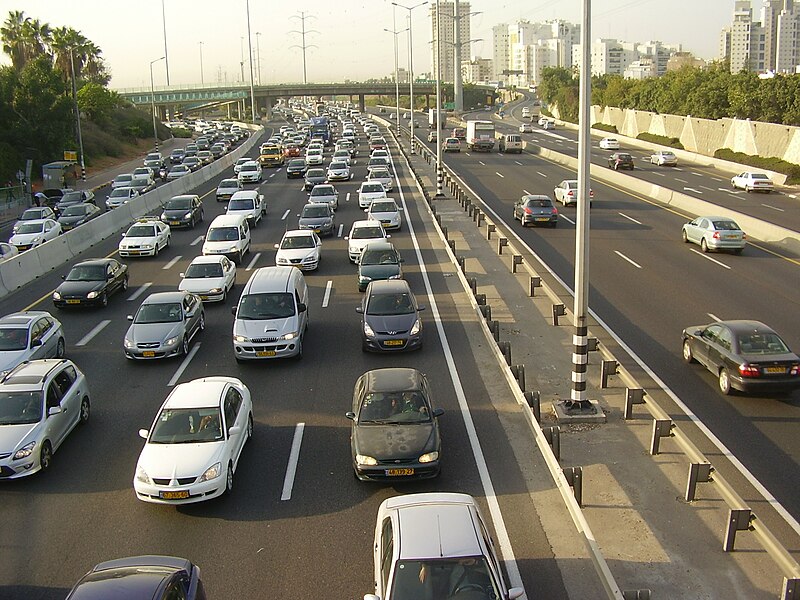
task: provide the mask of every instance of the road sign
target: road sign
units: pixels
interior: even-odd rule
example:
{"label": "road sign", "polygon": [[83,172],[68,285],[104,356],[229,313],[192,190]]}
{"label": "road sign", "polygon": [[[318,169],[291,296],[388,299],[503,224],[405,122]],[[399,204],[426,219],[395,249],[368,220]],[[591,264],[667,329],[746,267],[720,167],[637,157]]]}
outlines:
{"label": "road sign", "polygon": [[455,103],[453,102],[447,102],[443,104],[443,109],[446,110],[454,110],[455,108]]}
{"label": "road sign", "polygon": [[77,151],[64,150],[64,160],[67,161],[77,161]]}

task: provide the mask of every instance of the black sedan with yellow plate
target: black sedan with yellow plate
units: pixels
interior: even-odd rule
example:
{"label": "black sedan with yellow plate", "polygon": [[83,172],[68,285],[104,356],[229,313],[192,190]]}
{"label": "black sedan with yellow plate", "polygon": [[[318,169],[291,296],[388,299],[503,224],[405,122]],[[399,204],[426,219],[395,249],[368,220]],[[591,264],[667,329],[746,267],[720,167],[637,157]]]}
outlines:
{"label": "black sedan with yellow plate", "polygon": [[428,383],[425,375],[415,369],[405,368],[385,368],[366,372],[356,381],[351,412],[346,413],[346,417],[352,421],[351,434],[351,449],[354,474],[359,479],[381,481],[432,478],[440,473],[441,440],[438,419],[444,413],[443,409],[433,407]]}
{"label": "black sedan with yellow plate", "polygon": [[171,197],[165,204],[161,215],[160,220],[172,227],[181,227],[194,228],[196,224],[204,220],[204,215],[203,204],[199,196],[190,194]]}
{"label": "black sedan with yellow plate", "polygon": [[103,306],[108,305],[108,299],[114,292],[128,290],[128,266],[112,258],[86,260],[74,265],[53,294],[53,303],[58,309],[70,306],[90,305]]}

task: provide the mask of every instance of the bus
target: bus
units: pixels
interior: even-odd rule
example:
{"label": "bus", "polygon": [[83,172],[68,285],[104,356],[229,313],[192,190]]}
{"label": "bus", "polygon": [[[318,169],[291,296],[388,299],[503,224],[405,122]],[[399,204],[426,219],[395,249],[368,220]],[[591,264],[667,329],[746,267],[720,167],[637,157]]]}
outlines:
{"label": "bus", "polygon": [[317,138],[322,139],[325,146],[331,145],[331,137],[328,117],[319,116],[317,117],[311,117],[310,122],[310,135],[311,139]]}

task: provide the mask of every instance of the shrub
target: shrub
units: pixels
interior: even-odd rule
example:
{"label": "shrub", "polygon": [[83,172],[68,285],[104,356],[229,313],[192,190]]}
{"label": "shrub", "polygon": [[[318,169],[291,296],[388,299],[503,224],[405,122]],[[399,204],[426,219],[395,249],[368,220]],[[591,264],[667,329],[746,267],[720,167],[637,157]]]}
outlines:
{"label": "shrub", "polygon": [[646,132],[642,132],[637,137],[637,139],[658,144],[672,147],[678,149],[685,149],[678,138],[663,136]]}
{"label": "shrub", "polygon": [[171,129],[172,135],[176,138],[191,138],[193,134],[192,130],[185,128],[176,127]]}
{"label": "shrub", "polygon": [[598,122],[591,125],[592,128],[616,134],[618,134],[618,131],[615,125],[608,125],[603,123]]}
{"label": "shrub", "polygon": [[714,157],[738,163],[776,172],[787,175],[786,185],[790,185],[800,183],[800,165],[794,164],[777,157],[767,157],[755,156],[733,151],[727,148],[721,148],[714,152]]}

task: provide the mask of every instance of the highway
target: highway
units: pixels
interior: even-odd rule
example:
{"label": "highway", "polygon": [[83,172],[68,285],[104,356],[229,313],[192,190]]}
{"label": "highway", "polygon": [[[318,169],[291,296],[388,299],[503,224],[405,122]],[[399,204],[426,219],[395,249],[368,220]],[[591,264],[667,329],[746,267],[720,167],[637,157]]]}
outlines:
{"label": "highway", "polygon": [[[310,324],[302,360],[238,365],[233,358],[231,304],[206,306],[206,329],[196,340],[188,358],[136,364],[123,358],[122,341],[128,325],[126,318],[149,293],[176,289],[180,273],[200,251],[203,225],[192,231],[173,230],[171,247],[154,259],[130,260],[130,289],[111,298],[107,309],[55,311],[49,297],[70,265],[62,267],[0,301],[2,315],[25,309],[50,310],[62,321],[67,336],[67,355],[86,373],[92,394],[92,417],[86,426],[75,430],[55,455],[49,472],[0,486],[5,523],[0,539],[5,559],[0,564],[0,599],[52,600],[63,598],[74,582],[95,563],[113,558],[150,553],[191,557],[201,567],[209,598],[357,598],[372,591],[372,538],[378,503],[395,494],[439,490],[467,492],[482,498],[487,495],[477,465],[485,459],[514,551],[518,556],[522,583],[540,597],[567,598],[564,585],[532,508],[524,491],[523,477],[487,393],[443,279],[448,265],[439,263],[422,236],[419,242],[433,296],[428,296],[408,226],[391,238],[405,258],[406,277],[424,305],[435,303],[458,371],[451,373],[430,311],[423,315],[427,332],[423,350],[413,354],[388,356],[361,353],[359,319],[354,309],[360,302],[355,270],[346,257],[346,241],[336,236],[324,240],[322,266],[306,276],[310,290]],[[174,383],[218,373],[241,378],[254,395],[254,437],[244,450],[230,498],[177,508],[144,504],[136,499],[132,487],[135,464],[143,443],[136,430],[147,427]],[[356,378],[367,370],[387,366],[410,366],[428,373],[436,405],[442,407],[443,465],[440,479],[423,483],[375,485],[355,481],[350,463],[349,422],[345,417]],[[299,179],[287,180],[282,169],[266,169],[262,190],[269,202],[269,215],[253,232],[253,247],[237,271],[236,297],[254,268],[274,264],[274,246],[286,228],[293,228],[306,196]],[[366,148],[362,143],[353,181],[337,186],[341,194],[337,222],[347,232],[352,221],[363,218],[354,193],[364,176]],[[481,416],[475,422],[483,456],[474,457],[454,386],[464,389],[470,410]],[[195,190],[204,198],[206,225],[225,208],[213,200],[216,184],[225,174]],[[425,230],[411,193],[407,172],[399,170],[408,209],[404,216],[420,234]],[[107,239],[84,257],[113,255],[119,239]],[[297,431],[303,431],[295,474],[287,467]]]}
{"label": "highway", "polygon": [[[620,337],[713,432],[796,519],[800,518],[800,502],[795,491],[800,474],[800,444],[795,431],[800,418],[800,391],[781,397],[722,396],[717,390],[715,377],[698,365],[686,365],[681,358],[681,329],[693,325],[705,325],[716,319],[744,318],[761,320],[777,330],[796,353],[800,347],[800,330],[797,326],[800,280],[797,261],[774,254],[769,248],[751,244],[740,257],[730,254],[703,254],[697,246],[680,243],[681,224],[692,218],[616,187],[593,181],[594,201],[591,211],[590,308]],[[576,177],[575,172],[529,153],[505,155],[494,152],[446,154],[444,161],[487,205],[492,219],[500,218],[571,288],[574,280],[575,232],[576,207],[558,207],[560,214],[558,228],[523,228],[511,218],[513,202],[524,194],[546,194],[553,198],[553,189],[561,180]],[[555,131],[561,140],[540,129],[537,133],[523,136],[575,156],[577,145],[566,141],[573,134],[559,129]],[[687,172],[648,165],[631,176],[656,178],[659,172],[667,173],[658,184],[682,189],[673,181]],[[769,196],[746,195],[751,204],[757,200],[792,202],[795,215],[798,201],[774,194]],[[427,148],[427,124],[419,120],[418,138]],[[666,407],[678,422],[687,420],[678,407],[673,403]],[[501,122],[497,131],[513,132],[512,125]],[[607,152],[593,149],[593,163]],[[703,443],[712,456],[720,452],[711,445]],[[708,195],[733,200],[727,192]],[[698,171],[695,177],[706,182],[708,175]],[[786,524],[779,521],[770,525],[787,530]],[[468,118],[486,118],[486,113],[475,113]],[[751,214],[762,214],[754,207]]]}

